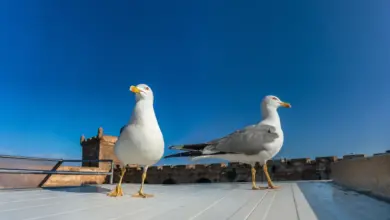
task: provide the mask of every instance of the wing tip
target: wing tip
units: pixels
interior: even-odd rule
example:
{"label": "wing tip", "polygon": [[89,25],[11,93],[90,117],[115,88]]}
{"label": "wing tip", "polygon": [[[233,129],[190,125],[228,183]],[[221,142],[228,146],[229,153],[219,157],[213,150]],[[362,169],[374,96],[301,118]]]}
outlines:
{"label": "wing tip", "polygon": [[182,150],[184,146],[185,145],[173,145],[169,147],[168,148],[168,149],[175,150]]}
{"label": "wing tip", "polygon": [[197,151],[192,151],[188,152],[185,152],[173,154],[164,156],[164,159],[168,158],[181,157],[188,157],[201,156],[202,154],[201,152]]}

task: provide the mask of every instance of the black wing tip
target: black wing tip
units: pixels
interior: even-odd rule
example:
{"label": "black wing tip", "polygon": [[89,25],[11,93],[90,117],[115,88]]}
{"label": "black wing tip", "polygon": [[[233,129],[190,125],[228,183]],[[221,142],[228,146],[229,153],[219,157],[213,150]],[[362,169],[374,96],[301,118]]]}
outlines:
{"label": "black wing tip", "polygon": [[194,157],[208,155],[210,156],[215,155],[232,154],[239,154],[237,153],[221,152],[217,152],[210,154],[204,154],[200,151],[188,151],[186,152],[178,153],[165,156],[164,155],[164,159],[178,157]]}
{"label": "black wing tip", "polygon": [[177,157],[188,157],[201,156],[202,154],[201,152],[197,151],[189,151],[191,152],[186,152],[174,154],[169,155],[165,156],[164,155],[164,159]]}
{"label": "black wing tip", "polygon": [[198,151],[202,150],[209,145],[206,143],[202,143],[200,144],[191,144],[177,145],[173,145],[168,147],[168,149],[172,150],[176,150],[191,151]]}

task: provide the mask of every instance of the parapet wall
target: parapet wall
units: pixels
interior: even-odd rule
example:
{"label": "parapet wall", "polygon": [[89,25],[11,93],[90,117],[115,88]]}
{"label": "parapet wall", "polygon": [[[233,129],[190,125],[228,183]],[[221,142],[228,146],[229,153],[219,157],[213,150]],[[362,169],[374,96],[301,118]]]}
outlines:
{"label": "parapet wall", "polygon": [[[173,184],[209,182],[246,182],[251,181],[251,173],[249,165],[240,163],[231,163],[227,164],[221,163],[215,164],[208,164],[165,166],[153,166],[149,168],[146,182],[150,184]],[[334,161],[336,157],[321,157],[314,160],[309,159],[311,158],[302,158],[287,160],[273,160],[267,162],[269,173],[271,177],[274,181],[314,180],[321,179],[329,179],[330,169],[330,163]],[[123,180],[126,183],[139,183],[141,179],[142,170],[140,167],[132,165],[133,166],[127,166],[126,173]],[[266,180],[263,172],[257,164],[256,180],[262,182]],[[120,171],[119,166],[114,171],[114,180],[115,184],[119,179]]]}
{"label": "parapet wall", "polygon": [[[109,178],[109,176],[105,175],[52,175],[44,185],[44,187],[70,186],[78,186],[86,184],[102,184],[106,182],[107,178]],[[81,167],[66,166],[58,168],[58,171],[79,171],[84,172],[88,171],[97,172],[107,172],[107,169],[88,167]]]}
{"label": "parapet wall", "polygon": [[348,159],[348,158],[341,160],[336,162],[331,165],[332,174],[332,178],[334,182],[341,185],[355,190],[364,192],[387,199],[390,199],[390,154],[385,154],[369,157],[364,157]]}

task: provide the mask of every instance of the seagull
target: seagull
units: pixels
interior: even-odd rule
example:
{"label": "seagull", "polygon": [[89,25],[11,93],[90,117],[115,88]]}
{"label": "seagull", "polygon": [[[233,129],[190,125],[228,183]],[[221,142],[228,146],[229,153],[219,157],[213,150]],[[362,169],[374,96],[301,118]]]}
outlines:
{"label": "seagull", "polygon": [[[114,151],[116,156],[124,165],[129,164],[135,164],[143,167],[141,186],[137,194],[134,194],[133,197],[143,198],[152,197],[153,195],[149,194],[145,194],[143,190],[145,181],[147,174],[148,167],[158,162],[162,157],[164,153],[164,139],[157,120],[153,106],[154,98],[151,88],[145,84],[138,84],[140,85],[130,87],[130,91],[136,94],[135,95],[136,103],[130,120],[126,126],[122,128],[120,134],[116,143],[115,142]],[[114,197],[123,196],[123,193],[121,185],[124,175],[126,171],[125,167],[121,167],[121,174],[119,182],[115,188],[107,195]]]}
{"label": "seagull", "polygon": [[[252,183],[252,190],[263,189],[276,189],[280,187],[274,185],[268,173],[267,161],[273,158],[280,150],[284,141],[284,135],[281,126],[280,118],[277,109],[280,107],[291,108],[291,104],[281,101],[277,96],[269,95],[263,99],[261,104],[262,120],[257,124],[251,125],[236,131],[224,137],[204,143],[178,145],[170,146],[169,149],[182,150],[186,152],[166,156],[163,158],[182,157],[190,157],[194,160],[209,158],[214,158],[227,160],[231,162],[239,162],[251,165]],[[268,182],[268,187],[257,187],[255,179],[256,172],[255,165],[257,161],[262,166]]]}

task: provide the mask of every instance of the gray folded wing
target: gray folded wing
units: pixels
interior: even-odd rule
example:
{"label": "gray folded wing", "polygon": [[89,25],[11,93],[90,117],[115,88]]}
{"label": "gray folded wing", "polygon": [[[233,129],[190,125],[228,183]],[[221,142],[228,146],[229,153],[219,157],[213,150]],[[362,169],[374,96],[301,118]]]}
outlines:
{"label": "gray folded wing", "polygon": [[237,153],[248,154],[246,155],[256,154],[263,150],[264,150],[264,144],[273,141],[280,136],[274,131],[276,130],[274,126],[263,124],[259,125],[252,125],[244,128],[228,135],[222,138],[209,142],[209,145],[203,150],[203,154],[211,154],[216,152]]}

